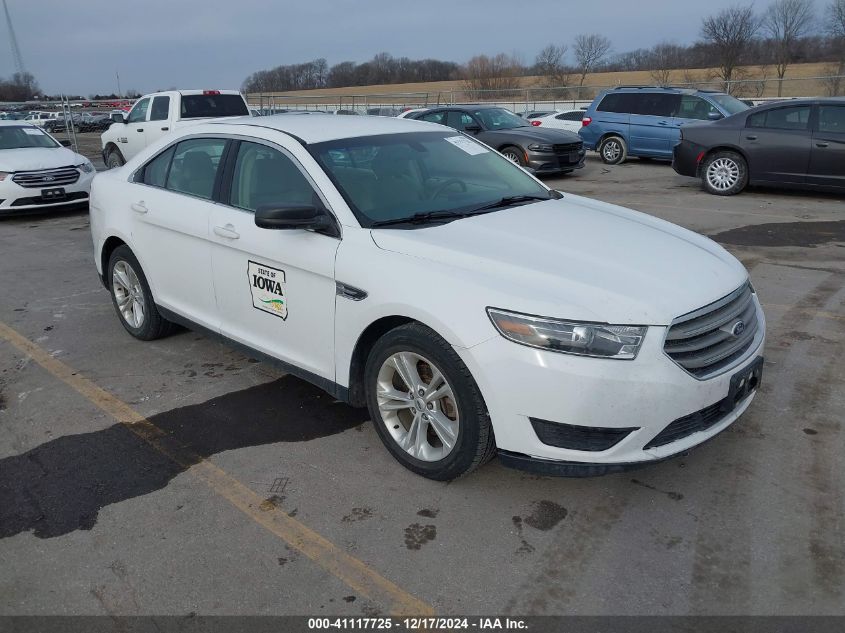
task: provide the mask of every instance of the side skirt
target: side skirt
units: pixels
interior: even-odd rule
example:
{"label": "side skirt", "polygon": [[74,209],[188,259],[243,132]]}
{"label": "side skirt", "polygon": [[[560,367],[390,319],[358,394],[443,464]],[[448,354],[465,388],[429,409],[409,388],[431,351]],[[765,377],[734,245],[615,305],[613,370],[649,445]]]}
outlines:
{"label": "side skirt", "polygon": [[156,305],[159,312],[167,320],[221,342],[249,356],[275,366],[285,372],[308,382],[322,389],[338,400],[349,404],[349,388],[305,370],[269,355],[198,324],[166,308]]}

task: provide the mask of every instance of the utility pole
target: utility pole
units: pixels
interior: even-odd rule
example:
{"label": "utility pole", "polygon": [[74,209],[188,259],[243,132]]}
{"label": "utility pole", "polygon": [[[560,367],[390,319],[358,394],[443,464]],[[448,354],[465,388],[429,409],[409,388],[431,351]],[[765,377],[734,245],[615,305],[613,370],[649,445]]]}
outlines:
{"label": "utility pole", "polygon": [[119,73],[116,69],[115,75],[116,73],[117,87],[117,94],[118,98],[122,98],[122,95],[120,83]]}
{"label": "utility pole", "polygon": [[3,0],[3,5],[12,53],[13,59],[17,73],[23,74],[25,70],[24,64],[11,19],[6,0]]}

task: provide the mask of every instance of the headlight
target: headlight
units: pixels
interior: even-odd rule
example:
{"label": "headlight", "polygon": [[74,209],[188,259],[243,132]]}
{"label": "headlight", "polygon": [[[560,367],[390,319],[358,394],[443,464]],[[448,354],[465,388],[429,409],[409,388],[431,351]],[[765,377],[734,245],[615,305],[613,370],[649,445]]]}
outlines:
{"label": "headlight", "polygon": [[5,172],[0,172],[0,181],[2,181],[6,179],[6,178],[12,174]]}
{"label": "headlight", "polygon": [[636,357],[647,330],[646,326],[610,325],[567,321],[526,315],[488,307],[487,312],[494,325],[501,335],[508,339],[521,344],[551,351],[586,356],[632,360]]}
{"label": "headlight", "polygon": [[528,146],[529,150],[533,151],[550,153],[554,152],[554,147],[550,144],[532,144]]}
{"label": "headlight", "polygon": [[76,166],[76,167],[80,169],[85,173],[90,173],[94,171],[94,167],[93,166],[89,161],[86,161],[82,163]]}

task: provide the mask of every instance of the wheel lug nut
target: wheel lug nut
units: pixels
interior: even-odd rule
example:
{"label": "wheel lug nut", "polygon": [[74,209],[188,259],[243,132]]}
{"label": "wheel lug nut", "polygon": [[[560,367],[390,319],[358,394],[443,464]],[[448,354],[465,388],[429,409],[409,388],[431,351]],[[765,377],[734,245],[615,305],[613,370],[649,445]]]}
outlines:
{"label": "wheel lug nut", "polygon": [[418,391],[418,395],[421,396],[423,396],[425,392],[424,389],[419,389]]}
{"label": "wheel lug nut", "polygon": [[434,407],[433,403],[428,403],[427,405],[427,409],[429,410],[433,410],[434,408]]}
{"label": "wheel lug nut", "polygon": [[428,415],[424,414],[422,416],[423,420],[424,420],[428,421],[429,417]]}

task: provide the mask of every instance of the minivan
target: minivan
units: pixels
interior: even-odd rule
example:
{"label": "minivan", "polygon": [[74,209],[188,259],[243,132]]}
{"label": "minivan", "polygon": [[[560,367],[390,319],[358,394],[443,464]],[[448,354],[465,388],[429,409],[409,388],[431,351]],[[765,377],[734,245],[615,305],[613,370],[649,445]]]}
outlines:
{"label": "minivan", "polygon": [[695,121],[715,121],[748,109],[746,104],[725,93],[701,90],[653,87],[621,87],[602,92],[586,110],[579,133],[588,149],[597,151],[605,164],[620,164],[630,156],[653,158],[671,159],[674,146],[680,141],[680,129],[684,124]]}

